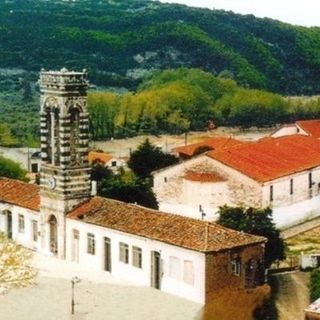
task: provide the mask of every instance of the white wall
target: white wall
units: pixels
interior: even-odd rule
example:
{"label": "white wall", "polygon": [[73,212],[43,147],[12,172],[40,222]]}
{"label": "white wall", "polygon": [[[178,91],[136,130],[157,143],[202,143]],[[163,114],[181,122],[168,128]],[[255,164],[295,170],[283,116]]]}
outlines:
{"label": "white wall", "polygon": [[307,133],[297,125],[295,124],[296,125],[289,126],[285,126],[281,127],[276,131],[272,134],[271,133],[271,137],[277,138],[278,137],[289,135],[299,134],[303,135],[307,135]]}
{"label": "white wall", "polygon": [[[203,304],[205,297],[205,255],[199,252],[189,250],[160,242],[129,234],[70,219],[67,219],[67,260],[72,261],[72,257],[73,229],[78,230],[80,234],[79,263],[85,266],[90,270],[104,270],[104,237],[111,238],[111,251],[112,269],[111,274],[116,278],[128,281],[137,285],[150,286],[151,276],[151,251],[156,251],[161,253],[162,269],[161,290],[168,293],[172,294]],[[182,267],[184,259],[193,261],[194,267],[194,285],[186,284],[183,280],[183,269],[180,270],[180,280],[170,278],[169,273],[169,256],[177,257],[181,262]],[[142,248],[142,269],[138,268],[132,265],[132,246],[136,246]],[[129,263],[127,264],[119,261],[119,242],[123,242],[129,245]],[[87,233],[91,233],[95,235],[95,255],[87,254]]]}
{"label": "white wall", "polygon": [[[277,207],[286,206],[303,201],[308,200],[319,195],[320,193],[320,166],[311,170],[298,173],[277,179],[270,182],[265,183],[262,188],[262,206],[268,206]],[[311,190],[309,187],[309,171],[312,175],[312,180],[313,184]],[[274,201],[270,202],[270,188],[271,184],[273,187],[273,200]],[[291,178],[293,181],[293,194],[290,194],[290,182]],[[320,202],[319,205],[320,208]]]}
{"label": "white wall", "polygon": [[[7,215],[2,213],[5,209],[12,213],[12,239],[18,243],[26,247],[37,251],[40,246],[40,237],[38,234],[38,241],[36,242],[33,241],[33,237],[32,220],[36,220],[38,223],[38,231],[40,230],[39,225],[39,213],[28,209],[8,204],[0,203],[0,231],[7,234]],[[18,217],[21,213],[24,217],[24,223],[25,225],[24,232],[19,232],[18,223]]]}
{"label": "white wall", "polygon": [[[155,173],[154,178],[154,189],[159,205],[160,210],[166,212],[179,214],[199,218],[199,207],[200,203],[206,214],[206,220],[215,220],[218,207],[226,204],[232,206],[237,206],[244,205],[256,207],[261,206],[262,196],[262,190],[261,185],[243,174],[205,155],[204,155],[185,161],[180,164],[168,168]],[[197,171],[200,167],[200,171],[206,170],[214,172],[224,178],[227,182],[215,183],[207,183],[193,182],[183,179],[183,175],[189,170]],[[181,210],[185,207],[186,211]]]}

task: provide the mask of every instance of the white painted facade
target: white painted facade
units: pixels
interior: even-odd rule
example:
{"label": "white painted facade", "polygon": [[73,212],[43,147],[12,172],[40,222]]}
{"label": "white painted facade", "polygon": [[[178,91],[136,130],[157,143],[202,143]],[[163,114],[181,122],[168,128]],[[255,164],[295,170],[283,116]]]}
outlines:
{"label": "white painted facade", "polygon": [[[172,294],[203,304],[205,300],[205,254],[145,238],[94,225],[88,224],[77,220],[67,219],[66,236],[67,246],[67,260],[80,263],[88,268],[88,270],[104,270],[105,266],[105,256],[104,241],[105,237],[109,238],[111,243],[111,270],[110,274],[116,278],[126,280],[137,285],[151,286],[151,252],[155,251],[160,253],[161,261],[161,280],[160,289],[165,292]],[[133,265],[133,246],[140,248],[142,251],[142,268]],[[119,255],[121,242],[127,244],[129,249],[129,259],[128,263],[120,261]],[[193,284],[186,283],[184,280],[187,271],[184,266],[186,261],[191,262],[193,271]],[[95,242],[95,254],[88,253],[88,233],[94,234]],[[79,253],[77,257],[74,253],[77,251],[74,246],[78,247],[73,238],[74,230],[79,231]],[[178,265],[172,266],[170,262],[172,256],[179,261]],[[175,271],[171,270],[174,266]]]}
{"label": "white painted facade", "polygon": [[[39,213],[28,209],[13,205],[2,203],[0,203],[0,231],[8,235],[8,218],[8,212],[10,212],[12,217],[11,230],[12,234],[11,238],[20,244],[27,248],[34,250],[40,250],[39,223]],[[23,219],[23,223],[24,227],[19,226],[19,216],[21,216],[20,221]],[[37,226],[37,230],[32,227],[34,222]]]}
{"label": "white painted facade", "polygon": [[[217,219],[219,206],[225,205],[232,206],[272,207],[274,220],[278,227],[285,228],[316,216],[320,215],[320,167],[296,173],[264,183],[258,182],[232,168],[227,166],[220,162],[205,155],[201,155],[166,169],[160,170],[154,173],[154,191],[157,197],[159,204],[159,210],[166,212],[180,214],[199,219],[203,217],[199,209],[200,205],[205,214],[204,219],[211,221]],[[211,183],[206,183],[186,181],[183,177],[188,170],[199,170],[199,169],[217,173],[225,179],[225,182]],[[303,203],[303,207],[298,205]]]}
{"label": "white painted facade", "polygon": [[[205,304],[205,254],[200,252],[194,251],[171,245],[161,242],[133,235],[71,219],[66,219],[66,260],[74,263],[78,263],[90,272],[101,271],[105,270],[105,238],[109,238],[111,246],[111,272],[105,271],[107,273],[118,279],[124,280],[136,285],[145,286],[151,286],[151,275],[152,271],[151,262],[151,255],[152,251],[159,252],[161,261],[160,270],[160,290],[201,304]],[[45,249],[41,248],[40,231],[37,235],[37,241],[34,240],[33,223],[36,223],[39,231],[40,229],[39,213],[22,207],[0,203],[0,231],[8,235],[8,211],[11,211],[12,221],[12,239],[27,248],[52,256],[52,253],[46,245]],[[142,264],[141,268],[133,265],[133,246],[141,249]],[[120,261],[120,243],[128,244],[129,254],[127,263]],[[88,253],[88,234],[94,235],[94,254]],[[19,227],[19,215],[24,217],[24,227],[22,231]],[[74,239],[74,233],[75,229],[79,235],[79,241]],[[44,232],[49,233],[48,229]]]}
{"label": "white painted facade", "polygon": [[304,130],[297,125],[295,124],[291,124],[293,125],[286,125],[281,127],[273,133],[272,132],[271,137],[275,138],[288,135],[300,134],[304,135],[308,135]]}

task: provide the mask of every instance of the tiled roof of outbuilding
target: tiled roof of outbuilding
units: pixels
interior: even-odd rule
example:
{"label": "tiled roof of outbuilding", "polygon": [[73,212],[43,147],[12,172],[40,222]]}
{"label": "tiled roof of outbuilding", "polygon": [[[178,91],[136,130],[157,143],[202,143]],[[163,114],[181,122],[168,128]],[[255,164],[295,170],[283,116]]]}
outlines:
{"label": "tiled roof of outbuilding", "polygon": [[196,150],[203,147],[207,147],[211,150],[219,150],[228,148],[236,145],[246,143],[241,141],[234,139],[230,137],[213,137],[215,138],[211,138],[201,141],[201,142],[188,145],[174,148],[173,150],[178,153],[181,154],[188,156],[193,156]]}
{"label": "tiled roof of outbuilding", "polygon": [[39,190],[39,186],[22,182],[18,180],[11,179],[5,178],[0,178],[0,202],[4,202],[26,208],[36,211],[39,211],[40,201]]}
{"label": "tiled roof of outbuilding", "polygon": [[320,138],[320,119],[316,119],[314,120],[310,120],[296,121],[296,124],[308,134],[316,138]]}
{"label": "tiled roof of outbuilding", "polygon": [[100,152],[90,151],[88,154],[88,160],[90,164],[92,163],[96,163],[96,162],[105,164],[106,163],[111,160],[111,159],[115,157],[111,155],[106,153]]}
{"label": "tiled roof of outbuilding", "polygon": [[289,135],[276,138],[263,138],[258,141],[239,145],[224,151],[209,151],[206,155],[234,169],[259,182],[267,182],[285,176],[311,169],[320,165],[320,140],[313,137],[302,135]]}
{"label": "tiled roof of outbuilding", "polygon": [[172,214],[164,213],[154,210],[138,206],[100,197],[94,197],[73,210],[66,216],[69,218],[113,229],[127,233],[163,242],[188,249],[203,252],[208,252],[219,251],[252,244],[265,242],[265,238],[247,234],[226,228],[216,224]]}

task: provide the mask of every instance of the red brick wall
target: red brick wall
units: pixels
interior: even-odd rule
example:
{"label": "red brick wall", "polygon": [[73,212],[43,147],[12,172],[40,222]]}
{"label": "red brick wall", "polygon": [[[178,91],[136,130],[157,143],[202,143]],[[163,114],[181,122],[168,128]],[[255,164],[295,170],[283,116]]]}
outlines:
{"label": "red brick wall", "polygon": [[[206,255],[206,282],[205,286],[206,290],[206,301],[212,298],[218,291],[223,290],[225,294],[229,290],[233,292],[237,290],[244,291],[248,291],[245,287],[245,266],[250,259],[261,260],[263,259],[264,252],[264,248],[262,244],[257,244],[248,246],[242,248],[215,253],[210,253]],[[237,255],[241,261],[241,271],[240,276],[233,274],[231,267],[231,252]]]}

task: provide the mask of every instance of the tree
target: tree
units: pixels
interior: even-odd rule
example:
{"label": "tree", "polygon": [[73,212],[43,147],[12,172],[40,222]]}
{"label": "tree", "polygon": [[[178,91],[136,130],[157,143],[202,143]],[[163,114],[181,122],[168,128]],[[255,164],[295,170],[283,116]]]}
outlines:
{"label": "tree", "polygon": [[135,175],[141,178],[149,178],[152,171],[172,165],[178,162],[178,160],[175,156],[162,152],[160,148],[150,143],[149,139],[146,139],[130,156],[128,163],[129,168],[135,173]]}
{"label": "tree", "polygon": [[156,198],[151,188],[149,183],[140,179],[133,177],[129,179],[126,179],[122,176],[118,175],[109,180],[107,179],[103,180],[99,189],[99,194],[102,196],[122,201],[129,203],[135,203],[147,207],[154,209],[158,209],[158,206]]}
{"label": "tree", "polygon": [[310,291],[310,300],[313,301],[314,301],[320,297],[320,269],[316,269],[312,271],[310,277],[310,285],[309,283]]}
{"label": "tree", "polygon": [[266,237],[268,241],[265,248],[265,264],[267,268],[276,260],[281,260],[285,258],[285,243],[280,237],[280,232],[275,226],[272,220],[272,210],[269,208],[262,209],[250,208],[245,209],[241,207],[232,207],[224,206],[219,209],[220,216],[218,222],[218,223],[229,228],[257,235]]}
{"label": "tree", "polygon": [[16,139],[13,137],[11,132],[8,126],[5,124],[0,123],[0,145],[3,146],[10,147],[16,145],[17,143]]}
{"label": "tree", "polygon": [[36,275],[36,272],[32,269],[30,261],[32,257],[32,253],[24,249],[23,247],[16,244],[11,240],[7,239],[3,234],[0,234],[0,289],[8,289],[14,287],[23,287],[32,284],[34,276]]}
{"label": "tree", "polygon": [[26,170],[22,169],[20,165],[17,163],[9,159],[0,156],[0,177],[4,177],[21,180],[26,181]]}

